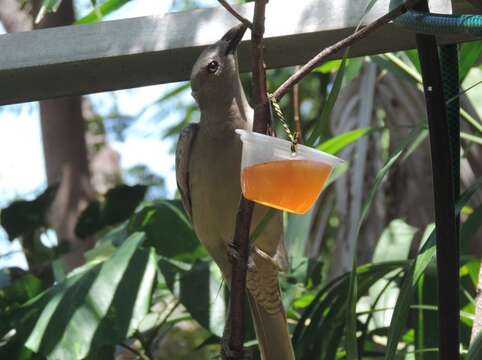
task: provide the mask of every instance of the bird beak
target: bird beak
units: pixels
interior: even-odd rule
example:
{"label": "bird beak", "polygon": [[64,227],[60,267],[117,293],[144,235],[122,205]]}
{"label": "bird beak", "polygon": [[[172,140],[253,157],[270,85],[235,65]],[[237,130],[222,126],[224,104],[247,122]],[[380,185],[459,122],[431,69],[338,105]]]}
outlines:
{"label": "bird beak", "polygon": [[234,54],[240,42],[243,37],[247,27],[245,24],[240,24],[232,28],[223,36],[221,40],[224,41],[228,42],[228,45],[226,49],[226,55],[230,54]]}

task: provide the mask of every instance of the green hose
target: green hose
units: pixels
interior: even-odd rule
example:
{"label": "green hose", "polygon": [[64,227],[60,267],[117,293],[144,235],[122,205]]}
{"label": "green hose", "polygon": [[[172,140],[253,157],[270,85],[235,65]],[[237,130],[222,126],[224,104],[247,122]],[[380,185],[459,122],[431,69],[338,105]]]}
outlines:
{"label": "green hose", "polygon": [[412,31],[419,33],[433,35],[456,34],[469,34],[475,36],[482,36],[482,15],[456,15],[428,14],[412,10],[411,10],[395,19],[394,23]]}

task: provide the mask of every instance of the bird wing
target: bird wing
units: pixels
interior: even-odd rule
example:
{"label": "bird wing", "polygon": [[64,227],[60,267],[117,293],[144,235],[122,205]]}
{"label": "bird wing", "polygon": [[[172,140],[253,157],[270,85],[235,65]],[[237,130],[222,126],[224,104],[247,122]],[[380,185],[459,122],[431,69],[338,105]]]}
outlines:
{"label": "bird wing", "polygon": [[177,184],[181,197],[184,208],[187,214],[192,218],[192,206],[190,190],[189,171],[189,165],[192,147],[194,140],[198,131],[199,125],[197,124],[190,124],[181,131],[176,148],[176,157],[175,161],[176,165],[176,176]]}

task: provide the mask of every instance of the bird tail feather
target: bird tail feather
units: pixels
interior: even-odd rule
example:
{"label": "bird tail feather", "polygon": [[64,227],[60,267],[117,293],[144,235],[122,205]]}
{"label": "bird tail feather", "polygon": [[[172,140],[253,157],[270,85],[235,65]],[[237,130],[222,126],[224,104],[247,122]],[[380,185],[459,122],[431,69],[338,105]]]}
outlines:
{"label": "bird tail feather", "polygon": [[258,341],[262,360],[294,360],[295,358],[291,340],[288,330],[285,312],[281,305],[279,312],[269,313],[261,306],[257,304],[252,295],[248,291],[248,296],[251,312]]}

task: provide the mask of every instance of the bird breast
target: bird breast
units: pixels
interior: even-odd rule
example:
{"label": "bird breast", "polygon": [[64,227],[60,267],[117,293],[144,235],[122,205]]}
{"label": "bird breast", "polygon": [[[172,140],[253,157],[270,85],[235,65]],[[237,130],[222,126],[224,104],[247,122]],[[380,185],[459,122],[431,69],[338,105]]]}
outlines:
{"label": "bird breast", "polygon": [[193,208],[193,222],[196,232],[203,243],[220,239],[226,242],[231,240],[234,233],[235,219],[241,193],[240,178],[240,169],[242,145],[237,135],[230,136],[219,138],[214,138],[203,133],[202,125],[200,131],[194,143],[189,166],[190,174],[190,184]]}

